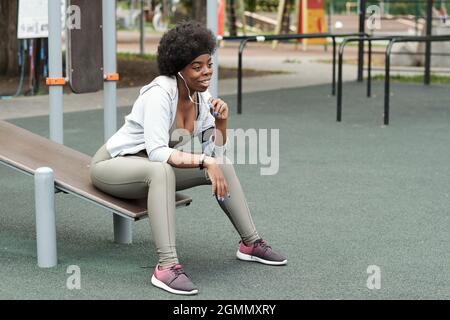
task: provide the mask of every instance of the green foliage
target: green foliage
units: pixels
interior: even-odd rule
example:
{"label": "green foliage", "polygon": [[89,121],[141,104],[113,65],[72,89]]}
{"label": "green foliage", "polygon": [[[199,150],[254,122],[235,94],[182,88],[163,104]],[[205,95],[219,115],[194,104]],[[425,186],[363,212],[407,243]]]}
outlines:
{"label": "green foliage", "polygon": [[[384,4],[385,12],[394,15],[413,15],[424,16],[426,11],[426,1],[406,0],[399,1],[395,0],[383,0]],[[325,0],[325,4],[326,10],[328,13],[331,1],[331,3],[335,14],[344,14],[346,11],[346,3],[349,2],[357,3],[357,0]],[[366,6],[375,5],[380,5],[381,0],[366,0]],[[442,2],[440,1],[434,1],[435,5],[435,8],[439,8]],[[450,2],[443,2],[449,12],[450,6]]]}
{"label": "green foliage", "polygon": [[[422,75],[405,76],[403,75],[394,75],[390,77],[390,79],[395,82],[410,83],[424,83],[424,76]],[[436,84],[441,84],[450,85],[450,77],[448,76],[433,74],[431,74],[431,83]],[[384,80],[384,75],[379,74],[381,75],[376,75],[371,78],[374,80]]]}
{"label": "green foliage", "polygon": [[[264,12],[277,12],[278,10],[279,0],[244,0],[245,10],[247,10],[253,12],[263,11]],[[295,0],[287,0],[289,7],[293,7],[295,3]]]}

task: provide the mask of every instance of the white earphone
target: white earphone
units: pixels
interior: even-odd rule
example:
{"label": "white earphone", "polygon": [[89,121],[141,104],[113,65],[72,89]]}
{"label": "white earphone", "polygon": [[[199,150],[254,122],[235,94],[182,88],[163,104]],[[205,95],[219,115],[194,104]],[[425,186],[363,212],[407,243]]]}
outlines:
{"label": "white earphone", "polygon": [[189,87],[188,86],[186,81],[182,75],[181,72],[178,72],[178,75],[181,77],[184,82],[185,86],[188,91],[188,94],[190,101],[197,105],[200,105],[200,103],[197,103],[192,99]]}
{"label": "white earphone", "polygon": [[[186,81],[182,75],[181,72],[178,72],[178,74],[184,82],[186,89],[188,90],[188,94],[190,101],[196,105],[201,105],[201,104],[194,101],[191,96],[189,87],[188,86]],[[213,112],[213,116],[217,118],[220,115],[216,112]],[[209,100],[208,102],[209,108],[212,109],[213,109],[213,107]]]}

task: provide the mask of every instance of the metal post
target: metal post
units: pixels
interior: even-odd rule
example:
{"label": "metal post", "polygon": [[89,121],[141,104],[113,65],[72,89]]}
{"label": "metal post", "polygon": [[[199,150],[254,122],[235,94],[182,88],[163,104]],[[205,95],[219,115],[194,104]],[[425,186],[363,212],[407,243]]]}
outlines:
{"label": "metal post", "polygon": [[54,179],[53,170],[49,168],[44,167],[36,170],[34,179],[35,183],[35,199],[36,221],[37,254],[38,264],[39,268],[50,268],[57,265],[56,229],[54,202]]}
{"label": "metal post", "polygon": [[[62,31],[61,18],[61,4],[60,0],[48,0],[49,42],[49,78],[63,78],[62,69],[62,54],[61,35]],[[50,133],[50,139],[58,143],[63,144],[63,86],[49,86],[49,109],[50,117],[49,121]]]}
{"label": "metal post", "polygon": [[132,242],[132,221],[129,219],[123,217],[116,214],[114,214],[113,217],[114,239],[115,244],[116,243],[125,244],[131,244]]}
{"label": "metal post", "polygon": [[[103,14],[103,49],[104,71],[105,74],[116,73],[117,68],[116,57],[116,1],[106,0],[102,0]],[[117,121],[117,111],[116,98],[117,90],[115,81],[105,81],[104,86],[104,133],[105,141],[109,139],[116,131]],[[130,244],[132,241],[132,225],[129,220],[118,215],[114,214],[113,220],[114,228],[114,238],[117,243]]]}
{"label": "metal post", "polygon": [[338,69],[338,81],[337,102],[337,121],[341,123],[342,117],[342,82],[343,74],[342,76],[343,70],[343,53],[345,45],[345,40],[341,43],[339,52]]}
{"label": "metal post", "polygon": [[[364,41],[359,41],[358,50],[358,72],[357,81],[362,82],[363,80],[364,55]],[[366,9],[366,0],[359,0],[359,33],[364,34],[365,32]]]}
{"label": "metal post", "polygon": [[144,5],[144,0],[140,0],[140,8],[141,12],[140,21],[140,53],[142,56],[145,52],[145,24]]}
{"label": "metal post", "polygon": [[[116,2],[109,0],[102,0],[103,14],[103,49],[104,71],[105,74],[116,73],[117,66],[116,59]],[[117,113],[116,106],[116,81],[104,81],[104,133],[105,141],[116,132]]]}
{"label": "metal post", "polygon": [[[213,1],[207,1],[207,27],[212,31],[215,36],[217,36],[218,30],[218,8],[217,1],[215,0]],[[213,73],[209,90],[213,97],[218,97],[218,65],[217,50],[212,57],[213,69]]]}
{"label": "metal post", "polygon": [[369,49],[368,54],[368,70],[367,89],[367,97],[371,97],[371,76],[372,58],[372,42],[369,38],[368,40],[368,45]]}
{"label": "metal post", "polygon": [[333,60],[332,79],[332,96],[335,96],[336,92],[335,93],[336,89],[336,40],[335,36],[332,36],[333,46]]}
{"label": "metal post", "polygon": [[[430,82],[430,77],[431,55],[431,41],[426,41],[425,54],[425,65],[424,84],[429,86]],[[431,37],[432,33],[432,22],[433,18],[432,14],[433,4],[433,0],[428,0],[427,3],[427,10],[426,31],[426,35]]]}
{"label": "metal post", "polygon": [[247,39],[243,39],[245,40],[242,40],[239,47],[238,58],[238,97],[237,106],[238,114],[242,114],[242,61],[243,51],[246,45],[247,41]]}
{"label": "metal post", "polygon": [[389,118],[390,90],[390,63],[391,49],[395,41],[391,41],[386,50],[385,63],[385,86],[384,117],[384,124],[387,125],[389,124]]}

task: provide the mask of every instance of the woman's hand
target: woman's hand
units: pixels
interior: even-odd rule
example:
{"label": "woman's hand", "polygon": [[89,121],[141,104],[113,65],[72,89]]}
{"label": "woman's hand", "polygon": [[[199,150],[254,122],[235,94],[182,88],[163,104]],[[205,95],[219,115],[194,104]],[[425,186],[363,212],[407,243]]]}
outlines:
{"label": "woman's hand", "polygon": [[229,198],[228,186],[222,171],[216,162],[214,158],[210,157],[206,157],[204,161],[204,165],[207,170],[207,173],[212,183],[212,193],[216,196],[218,200],[223,201],[227,195]]}
{"label": "woman's hand", "polygon": [[228,107],[227,103],[222,100],[217,98],[217,99],[211,97],[209,100],[210,105],[212,106],[210,112],[211,110],[211,114],[215,115],[216,120],[224,120],[228,119]]}

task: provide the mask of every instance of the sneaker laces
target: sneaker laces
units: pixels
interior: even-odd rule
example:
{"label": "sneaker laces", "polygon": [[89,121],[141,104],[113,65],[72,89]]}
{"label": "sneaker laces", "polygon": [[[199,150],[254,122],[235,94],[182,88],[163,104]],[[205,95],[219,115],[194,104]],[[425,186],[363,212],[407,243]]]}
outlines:
{"label": "sneaker laces", "polygon": [[183,269],[184,268],[180,265],[176,265],[172,267],[171,270],[175,275],[176,277],[173,279],[179,278],[177,277],[183,274],[185,274],[187,276]]}
{"label": "sneaker laces", "polygon": [[267,242],[262,239],[259,239],[255,241],[254,246],[260,246],[263,250],[264,248],[264,252],[265,252],[270,249],[272,249],[271,246],[268,245]]}

